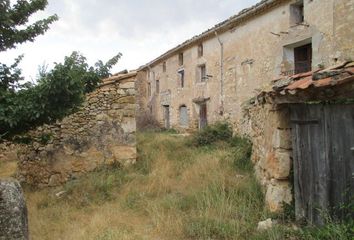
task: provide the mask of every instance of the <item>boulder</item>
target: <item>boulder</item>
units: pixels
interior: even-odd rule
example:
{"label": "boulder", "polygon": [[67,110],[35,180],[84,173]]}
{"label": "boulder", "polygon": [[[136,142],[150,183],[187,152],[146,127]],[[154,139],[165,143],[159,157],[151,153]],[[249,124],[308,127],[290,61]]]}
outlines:
{"label": "boulder", "polygon": [[22,189],[20,185],[17,181],[13,180],[0,180],[0,240],[29,240],[28,223],[27,214],[27,210]]}
{"label": "boulder", "polygon": [[271,229],[273,227],[274,223],[272,220],[273,219],[268,218],[270,219],[268,219],[264,221],[259,222],[257,228],[258,231],[265,231]]}

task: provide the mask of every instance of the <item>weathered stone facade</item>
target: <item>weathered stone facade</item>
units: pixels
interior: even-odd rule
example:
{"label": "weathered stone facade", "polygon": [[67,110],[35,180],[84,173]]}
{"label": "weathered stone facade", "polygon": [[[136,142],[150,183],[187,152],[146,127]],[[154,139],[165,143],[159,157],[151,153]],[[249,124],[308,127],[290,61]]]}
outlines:
{"label": "weathered stone facade", "polygon": [[[301,70],[299,66],[301,55],[306,54],[308,70],[321,69],[346,60],[352,59],[354,55],[354,46],[351,40],[354,36],[354,30],[351,26],[354,14],[354,2],[349,0],[264,0],[258,4],[236,15],[167,52],[139,69],[139,108],[151,113],[163,126],[185,131],[197,129],[206,122],[210,123],[221,120],[226,120],[233,124],[235,131],[251,137],[254,144],[253,159],[258,177],[265,186],[267,203],[271,210],[281,210],[281,202],[290,202],[291,198],[289,183],[289,175],[291,164],[290,128],[280,121],[279,117],[287,114],[285,110],[278,115],[271,106],[255,108],[245,115],[243,105],[259,91],[280,75],[290,75]],[[187,107],[187,118],[181,119],[181,109]],[[302,47],[311,52],[300,52]],[[186,127],[184,119],[189,120]]]}
{"label": "weathered stone facade", "polygon": [[[330,65],[354,57],[354,48],[351,40],[354,36],[354,29],[347,24],[353,22],[354,3],[350,0],[316,0],[310,1],[282,0],[264,0],[259,4],[233,17],[200,35],[195,37],[140,68],[141,80],[144,84],[139,95],[147,99],[140,105],[150,112],[163,124],[166,119],[165,106],[169,106],[169,116],[170,126],[177,129],[186,129],[180,124],[179,111],[181,106],[186,106],[188,110],[189,123],[187,129],[197,129],[200,116],[200,104],[192,100],[201,98],[207,106],[207,122],[214,122],[223,119],[228,119],[238,127],[242,117],[242,103],[255,95],[255,89],[261,88],[282,73],[286,74],[295,71],[294,49],[302,45],[311,44],[312,48],[312,57],[311,66],[313,70]],[[293,5],[303,2],[303,19],[299,22],[294,21]],[[200,78],[200,66],[206,66],[206,75],[204,79]],[[185,72],[183,87],[179,81],[181,71]],[[183,63],[179,62],[179,55],[183,53]],[[202,45],[203,55],[199,50]]]}
{"label": "weathered stone facade", "polygon": [[75,113],[54,124],[42,126],[28,133],[33,142],[19,155],[18,172],[21,181],[38,186],[57,186],[84,173],[91,171],[103,165],[112,164],[126,165],[136,162],[136,144],[135,133],[136,129],[135,114],[136,109],[135,98],[135,79],[136,73],[128,73],[130,74],[115,76],[107,79],[93,92],[87,95],[83,106]]}

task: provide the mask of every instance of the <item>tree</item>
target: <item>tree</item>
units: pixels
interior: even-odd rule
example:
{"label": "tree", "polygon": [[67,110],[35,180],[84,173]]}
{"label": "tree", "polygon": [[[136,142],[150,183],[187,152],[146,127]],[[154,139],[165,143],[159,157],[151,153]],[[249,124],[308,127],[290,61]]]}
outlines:
{"label": "tree", "polygon": [[[10,138],[14,134],[25,131],[31,128],[44,123],[49,123],[61,118],[70,113],[82,103],[85,94],[94,90],[97,86],[102,78],[110,77],[110,69],[117,63],[121,56],[120,53],[104,64],[102,61],[98,61],[94,66],[89,66],[85,57],[77,52],[73,52],[71,55],[65,58],[63,63],[56,63],[54,69],[48,72],[46,67],[42,66],[39,71],[37,84],[26,83],[19,85],[19,81],[24,79],[21,76],[21,70],[18,66],[23,56],[19,56],[11,66],[0,63],[0,141],[2,137]],[[0,0],[0,52],[13,48],[27,41],[34,41],[35,37],[44,33],[49,29],[49,25],[59,18],[55,15],[38,21],[31,24],[27,24],[31,15],[40,10],[44,10],[48,3],[47,0],[18,0],[13,6],[9,0]]]}
{"label": "tree", "polygon": [[0,97],[0,136],[8,138],[15,134],[25,131],[33,127],[46,123],[50,123],[67,115],[74,111],[83,102],[85,94],[94,90],[102,79],[110,76],[110,69],[117,63],[121,56],[120,53],[111,59],[106,63],[99,61],[93,66],[89,66],[85,57],[81,54],[74,51],[70,56],[66,56],[63,63],[56,63],[53,69],[49,71],[45,70],[45,66],[40,68],[39,77],[38,81],[36,85],[27,85],[16,91],[5,91]]}
{"label": "tree", "polygon": [[47,0],[33,0],[29,1],[25,0],[19,0],[13,5],[11,5],[10,0],[0,0],[0,51],[4,51],[8,49],[15,48],[17,44],[21,44],[27,41],[33,41],[37,36],[45,33],[49,29],[49,25],[58,19],[57,15],[53,15],[45,19],[39,20],[31,24],[27,25],[30,16],[37,12],[37,11],[44,10],[48,3]]}
{"label": "tree", "polygon": [[[57,15],[53,15],[41,20],[39,20],[31,24],[28,24],[30,16],[39,11],[44,10],[48,3],[47,0],[33,0],[29,1],[25,0],[17,0],[16,4],[11,4],[9,0],[0,0],[0,52],[2,52],[16,47],[16,45],[21,44],[27,41],[33,41],[38,36],[45,33],[49,29],[49,25],[58,19]],[[21,69],[17,68],[23,56],[19,56],[11,66],[0,63],[0,93],[2,96],[4,91],[13,91],[17,88],[21,87],[18,82],[23,79],[21,76]]]}

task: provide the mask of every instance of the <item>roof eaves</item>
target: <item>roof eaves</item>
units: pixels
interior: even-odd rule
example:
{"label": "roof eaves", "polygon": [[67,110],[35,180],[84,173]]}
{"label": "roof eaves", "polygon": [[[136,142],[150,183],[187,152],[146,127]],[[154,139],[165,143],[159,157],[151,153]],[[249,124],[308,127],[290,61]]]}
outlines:
{"label": "roof eaves", "polygon": [[200,34],[195,36],[179,45],[169,50],[160,56],[146,64],[138,68],[138,71],[140,71],[147,68],[155,63],[163,60],[176,52],[181,50],[197,42],[208,38],[214,35],[216,31],[219,33],[224,32],[230,28],[227,27],[233,26],[249,18],[257,15],[264,10],[283,2],[290,1],[288,0],[263,0],[249,8],[244,9],[237,14],[233,16],[228,19],[217,24],[212,28],[207,30]]}

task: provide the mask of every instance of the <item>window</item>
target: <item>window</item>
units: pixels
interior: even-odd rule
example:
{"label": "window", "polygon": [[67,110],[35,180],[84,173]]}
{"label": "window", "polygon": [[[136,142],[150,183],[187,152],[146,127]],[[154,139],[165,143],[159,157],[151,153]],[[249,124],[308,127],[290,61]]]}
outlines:
{"label": "window", "polygon": [[202,57],[203,55],[203,44],[199,44],[198,47],[198,57]]}
{"label": "window", "polygon": [[184,88],[185,82],[185,74],[184,70],[180,70],[178,73],[179,77],[179,87]]}
{"label": "window", "polygon": [[307,72],[311,71],[312,67],[312,44],[308,44],[306,45],[294,48],[294,60],[295,70],[295,74],[300,73]]}
{"label": "window", "polygon": [[163,72],[166,72],[167,67],[166,66],[166,62],[163,62]]}
{"label": "window", "polygon": [[160,84],[159,80],[156,80],[156,93],[159,93],[160,91]]}
{"label": "window", "polygon": [[179,56],[179,66],[182,66],[184,64],[184,60],[183,57],[184,59],[183,53],[180,53]]}
{"label": "window", "polygon": [[294,25],[299,24],[304,22],[304,4],[303,0],[302,0],[290,5],[290,21],[291,25]]}
{"label": "window", "polygon": [[148,87],[147,92],[148,90],[148,95],[150,98],[151,94],[151,83],[148,83]]}
{"label": "window", "polygon": [[206,69],[206,65],[204,64],[202,65],[201,65],[198,67],[199,71],[199,81],[201,82],[205,82],[207,79]]}

